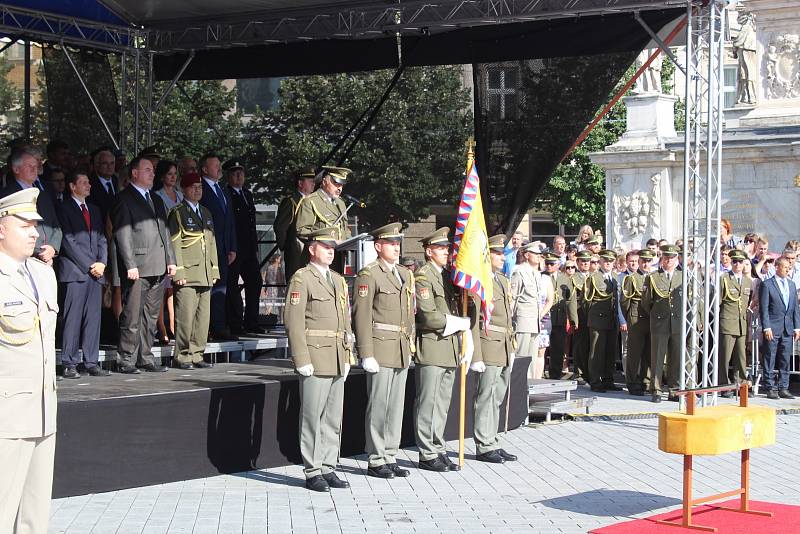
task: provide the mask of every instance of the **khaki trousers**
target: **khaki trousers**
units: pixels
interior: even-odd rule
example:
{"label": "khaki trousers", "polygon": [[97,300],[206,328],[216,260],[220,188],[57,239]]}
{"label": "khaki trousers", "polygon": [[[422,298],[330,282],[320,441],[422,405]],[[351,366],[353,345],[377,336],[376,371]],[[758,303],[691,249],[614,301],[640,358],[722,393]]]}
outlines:
{"label": "khaki trousers", "polygon": [[509,367],[487,365],[485,371],[479,374],[478,384],[474,410],[474,437],[477,454],[483,454],[500,448],[498,436],[500,417],[500,406],[505,398],[507,393],[509,374]]}
{"label": "khaki trousers", "polygon": [[369,455],[369,467],[375,467],[396,462],[395,458],[399,450],[401,438],[405,393],[408,368],[395,368],[381,367],[377,373],[367,373],[366,382],[369,398],[366,410],[365,427],[366,451]]}
{"label": "khaki trousers", "polygon": [[11,438],[0,438],[0,465],[2,469],[0,476],[0,532],[11,534],[42,534],[47,532],[52,488],[56,435],[52,434],[46,437],[17,439]]}
{"label": "khaki trousers", "polygon": [[420,459],[425,461],[434,459],[440,454],[446,454],[446,443],[444,439],[444,432],[452,395],[454,381],[458,368],[449,368],[417,364],[416,370],[415,429],[415,440],[419,450]]}
{"label": "khaki trousers", "polygon": [[[746,347],[746,335],[739,336],[726,334],[721,334],[718,356],[718,385],[739,384],[747,380]],[[733,362],[733,367],[729,371],[729,365]]]}
{"label": "khaki trousers", "polygon": [[345,381],[344,377],[322,377],[313,375],[306,377],[300,376],[300,450],[304,465],[304,472],[307,479],[334,471],[338,462]]}
{"label": "khaki trousers", "polygon": [[536,358],[538,354],[539,344],[539,332],[519,332],[515,334],[517,346],[517,350],[516,354],[519,356],[523,356]]}
{"label": "khaki trousers", "polygon": [[211,288],[207,286],[183,286],[173,285],[175,305],[175,357],[178,363],[197,363],[203,361],[203,357],[206,346],[210,320]]}

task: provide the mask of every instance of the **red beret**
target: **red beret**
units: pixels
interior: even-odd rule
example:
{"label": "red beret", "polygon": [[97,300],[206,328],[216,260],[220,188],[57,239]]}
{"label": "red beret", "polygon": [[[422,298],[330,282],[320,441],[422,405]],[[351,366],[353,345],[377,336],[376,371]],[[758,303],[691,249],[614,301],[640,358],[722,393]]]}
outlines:
{"label": "red beret", "polygon": [[180,185],[184,189],[194,184],[201,183],[201,178],[199,174],[195,172],[189,172],[182,177]]}

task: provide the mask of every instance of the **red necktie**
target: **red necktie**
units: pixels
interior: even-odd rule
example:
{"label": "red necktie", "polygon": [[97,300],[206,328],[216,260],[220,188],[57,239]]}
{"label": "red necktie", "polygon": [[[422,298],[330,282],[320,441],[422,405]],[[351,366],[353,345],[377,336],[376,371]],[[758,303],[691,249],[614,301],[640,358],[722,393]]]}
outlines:
{"label": "red necktie", "polygon": [[91,224],[90,215],[85,204],[81,204],[81,209],[82,213],[87,229],[87,230],[91,232]]}

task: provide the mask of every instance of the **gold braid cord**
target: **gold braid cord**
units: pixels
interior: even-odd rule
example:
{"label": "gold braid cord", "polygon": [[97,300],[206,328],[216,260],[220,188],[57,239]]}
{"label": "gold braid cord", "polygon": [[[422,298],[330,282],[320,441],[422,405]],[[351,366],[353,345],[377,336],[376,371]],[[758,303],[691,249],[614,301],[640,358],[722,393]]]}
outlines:
{"label": "gold braid cord", "polygon": [[598,288],[594,280],[593,276],[587,278],[585,285],[590,286],[591,294],[587,288],[586,293],[584,299],[589,302],[599,302],[608,300],[612,298],[611,294],[605,292]]}
{"label": "gold braid cord", "polygon": [[[636,287],[636,280],[634,275],[628,274],[623,278],[622,289],[623,296],[628,299],[636,300],[640,300],[642,295],[642,288]],[[629,294],[626,290],[626,284],[630,279],[630,286],[632,286],[632,290]]]}
{"label": "gold braid cord", "polygon": [[[29,328],[19,328],[4,317],[0,316],[0,340],[9,345],[16,346],[20,346],[25,345],[32,341],[39,329],[40,323],[40,318],[38,314],[34,316],[33,325]],[[22,339],[11,337],[16,334],[30,334],[27,338]]]}
{"label": "gold braid cord", "polygon": [[651,272],[648,276],[650,282],[649,286],[651,287],[653,292],[662,299],[671,299],[671,293],[668,288],[667,293],[662,293],[658,288],[652,276]]}

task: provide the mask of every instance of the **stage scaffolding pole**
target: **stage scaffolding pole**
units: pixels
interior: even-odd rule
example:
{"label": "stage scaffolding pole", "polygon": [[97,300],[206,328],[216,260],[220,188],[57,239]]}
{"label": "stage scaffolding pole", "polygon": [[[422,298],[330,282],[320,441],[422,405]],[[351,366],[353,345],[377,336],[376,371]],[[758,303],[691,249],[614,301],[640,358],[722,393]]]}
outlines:
{"label": "stage scaffolding pole", "polygon": [[[713,291],[714,279],[718,274],[720,249],[719,234],[721,202],[722,126],[722,82],[726,1],[689,1],[687,6],[686,51],[686,91],[683,200],[683,247],[682,256],[683,278],[681,292],[682,305],[680,374],[679,389],[716,386],[718,378],[715,352],[718,348],[718,316],[719,302],[718,292]],[[704,405],[716,403],[716,393],[703,395],[702,401]]]}

